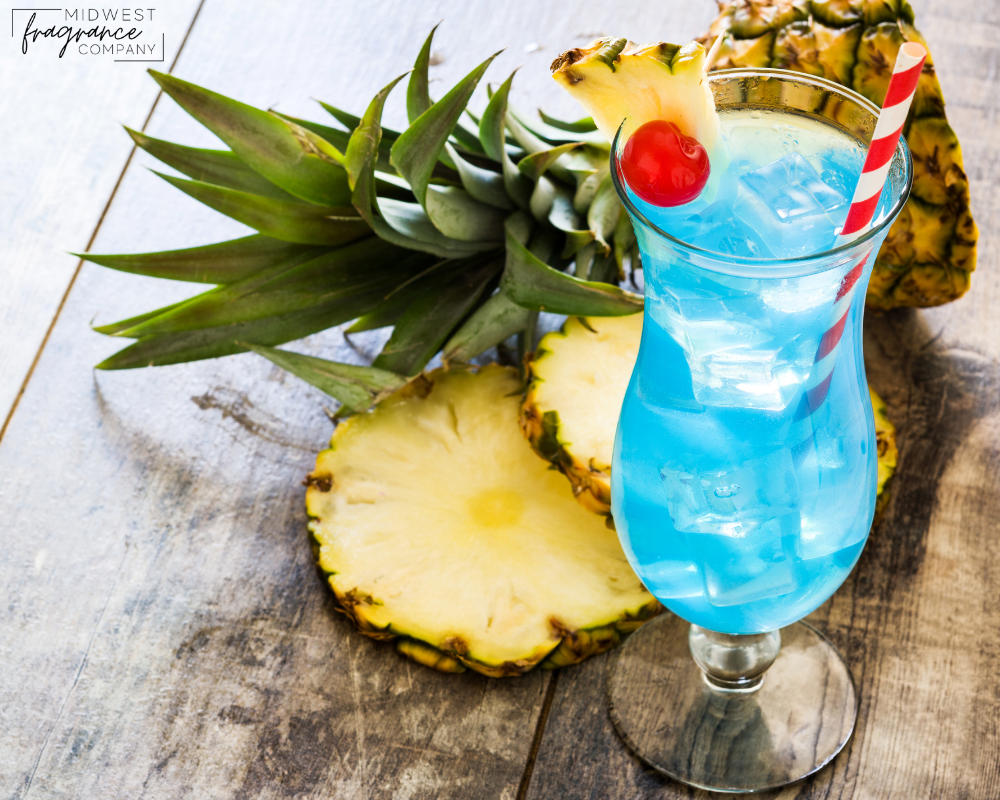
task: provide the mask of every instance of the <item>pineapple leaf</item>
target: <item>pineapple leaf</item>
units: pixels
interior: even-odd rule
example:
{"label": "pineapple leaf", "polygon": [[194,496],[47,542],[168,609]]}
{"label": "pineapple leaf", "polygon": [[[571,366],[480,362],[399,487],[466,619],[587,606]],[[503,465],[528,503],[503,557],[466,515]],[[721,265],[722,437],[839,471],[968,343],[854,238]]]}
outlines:
{"label": "pineapple leaf", "polygon": [[472,310],[488,284],[494,279],[501,268],[501,262],[493,257],[454,265],[454,276],[437,291],[427,293],[417,299],[399,319],[388,342],[372,366],[407,375],[413,375],[420,371],[440,349],[456,325]]}
{"label": "pineapple leaf", "polygon": [[150,137],[125,126],[126,130],[136,145],[152,155],[162,162],[195,180],[249,193],[286,201],[298,201],[295,197],[248,167],[232,151],[202,149],[189,147]]}
{"label": "pineapple leaf", "polygon": [[564,154],[582,145],[582,142],[572,142],[530,154],[521,159],[517,164],[518,170],[534,181],[536,181]]}
{"label": "pineapple leaf", "polygon": [[113,370],[167,365],[219,357],[247,351],[247,343],[273,346],[298,339],[343,323],[374,308],[384,297],[384,289],[364,295],[344,298],[284,315],[222,326],[143,337],[97,365],[96,369]]}
{"label": "pineapple leaf", "polygon": [[396,78],[380,90],[370,103],[363,118],[359,119],[352,132],[345,154],[345,165],[352,194],[356,189],[360,178],[370,179],[368,166],[376,161],[382,136],[382,129],[380,123],[385,101],[389,93],[405,75],[405,73]]}
{"label": "pineapple leaf", "polygon": [[351,131],[347,131],[300,118],[295,117],[270,109],[269,113],[293,123],[318,135],[342,152],[346,150]]}
{"label": "pineapple leaf", "polygon": [[451,261],[437,261],[421,273],[410,278],[395,288],[377,308],[357,320],[345,333],[351,334],[394,325],[408,308],[421,296],[429,292],[437,291],[444,282],[451,276]]}
{"label": "pineapple leaf", "polygon": [[152,311],[114,323],[91,327],[96,332],[111,336],[121,335],[126,331],[144,322],[171,311],[183,305],[183,301]]}
{"label": "pineapple leaf", "polygon": [[426,213],[433,225],[446,236],[463,242],[496,242],[498,247],[503,240],[503,224],[506,214],[504,210],[479,202],[463,189],[456,187],[439,187],[428,186],[425,201]]}
{"label": "pineapple leaf", "polygon": [[524,246],[528,245],[533,231],[535,227],[530,217],[522,211],[517,211],[510,215],[505,221],[505,235],[512,235],[518,243]]}
{"label": "pineapple leaf", "polygon": [[477,166],[464,159],[450,144],[445,144],[445,150],[456,165],[464,188],[475,199],[497,208],[508,210],[512,208],[512,204],[507,194],[504,184],[503,176],[497,172]]}
{"label": "pineapple leaf", "polygon": [[633,226],[627,214],[621,213],[619,217],[613,233],[613,243],[614,253],[619,272],[619,275],[624,275],[624,260],[626,256],[632,248],[637,246],[637,241]]}
{"label": "pineapple leaf", "polygon": [[374,183],[374,171],[375,153],[370,142],[378,143],[381,116],[386,96],[399,79],[399,77],[380,92],[371,102],[363,119],[364,129],[359,125],[352,135],[352,141],[357,135],[359,142],[356,146],[349,145],[348,170],[355,176],[352,202],[357,210],[380,238],[397,245],[426,252],[446,258],[460,258],[483,250],[497,247],[497,243],[483,242],[464,242],[449,238],[438,230],[420,205],[377,196]]}
{"label": "pineapple leaf", "polygon": [[596,131],[597,128],[592,117],[586,117],[576,121],[571,122],[558,119],[546,114],[543,110],[539,109],[538,113],[543,122],[557,129],[574,133],[588,133]]}
{"label": "pineapple leaf", "polygon": [[545,222],[548,218],[554,202],[557,190],[556,185],[545,176],[541,174],[536,182],[529,201],[529,209],[533,217],[540,222]]}
{"label": "pineapple leaf", "polygon": [[169,251],[140,254],[106,255],[86,253],[74,254],[86,260],[119,271],[159,278],[211,284],[229,284],[243,279],[261,270],[304,253],[311,259],[327,251],[326,248],[287,242],[259,234],[242,238],[205,246]]}
{"label": "pineapple leaf", "polygon": [[[515,140],[526,152],[529,156],[551,150],[551,144],[539,138],[529,130],[512,114],[508,113],[506,117],[506,126]],[[565,182],[572,184],[574,180],[573,174],[568,168],[568,156],[562,154],[546,166],[554,176]]]}
{"label": "pineapple leaf", "polygon": [[610,143],[594,126],[587,130],[573,130],[552,125],[544,121],[544,115],[539,111],[542,120],[532,119],[529,115],[525,114],[512,105],[509,109],[509,114],[513,119],[534,136],[542,139],[552,144],[567,142],[583,142],[609,151]]}
{"label": "pineapple leaf", "polygon": [[487,155],[501,164],[504,183],[507,194],[519,208],[525,209],[529,207],[532,186],[530,182],[516,167],[507,152],[505,144],[505,126],[507,99],[516,69],[492,95],[480,123],[480,140]]}
{"label": "pineapple leaf", "polygon": [[[353,132],[360,123],[361,119],[355,115],[338,108],[322,101],[317,101],[325,110],[333,116],[347,128],[349,132]],[[400,134],[399,132],[389,128],[383,128],[382,131],[384,139],[391,142],[396,140]]]}
{"label": "pineapple leaf", "polygon": [[411,125],[433,105],[429,95],[429,78],[428,73],[432,40],[440,22],[432,28],[421,49],[414,64],[407,87],[406,103],[408,120]]}
{"label": "pineapple leaf", "polygon": [[421,204],[425,202],[428,184],[433,173],[435,164],[443,153],[445,144],[483,74],[498,53],[487,59],[472,71],[439,101],[422,114],[394,143],[391,150],[391,160],[399,173],[410,185],[416,198]]}
{"label": "pineapple leaf", "polygon": [[373,236],[352,245],[332,251],[312,260],[300,258],[261,271],[237,283],[217,288],[184,302],[177,308],[122,332],[124,336],[132,338],[239,323],[281,315],[376,290],[387,293],[410,273],[421,270],[429,257],[421,254],[416,259],[411,252],[398,249]]}
{"label": "pineapple leaf", "polygon": [[246,347],[334,398],[353,411],[358,412],[364,411],[406,383],[406,379],[392,372],[371,367],[365,367],[340,363],[283,350],[248,343]]}
{"label": "pineapple leaf", "polygon": [[643,306],[643,297],[610,284],[586,281],[557,271],[539,260],[508,231],[506,267],[501,282],[501,290],[514,302],[528,309],[575,316],[621,316],[639,312]]}
{"label": "pineapple leaf", "polygon": [[617,195],[609,172],[602,181],[588,210],[587,219],[590,230],[607,255],[610,251],[609,242],[622,215],[622,205]]}
{"label": "pineapple leaf", "polygon": [[367,235],[369,227],[353,208],[319,206],[308,203],[282,201],[233,190],[197,181],[184,180],[153,171],[159,176],[198,201],[271,237],[291,242],[321,245],[342,245]]}
{"label": "pineapple leaf", "polygon": [[151,74],[161,87],[190,114],[224,141],[247,166],[295,196],[320,205],[339,206],[349,203],[350,191],[340,152],[316,134],[277,116],[181,80],[171,75],[150,70]]}
{"label": "pineapple leaf", "polygon": [[445,361],[468,361],[511,336],[525,330],[529,325],[536,312],[524,308],[514,303],[501,291],[493,295],[472,314],[452,336],[444,346],[443,357]]}
{"label": "pineapple leaf", "polygon": [[570,257],[594,238],[593,232],[588,229],[582,229],[580,219],[573,205],[573,198],[569,191],[560,185],[556,190],[548,218],[552,225],[566,234],[566,240],[564,248],[561,254],[564,259]]}

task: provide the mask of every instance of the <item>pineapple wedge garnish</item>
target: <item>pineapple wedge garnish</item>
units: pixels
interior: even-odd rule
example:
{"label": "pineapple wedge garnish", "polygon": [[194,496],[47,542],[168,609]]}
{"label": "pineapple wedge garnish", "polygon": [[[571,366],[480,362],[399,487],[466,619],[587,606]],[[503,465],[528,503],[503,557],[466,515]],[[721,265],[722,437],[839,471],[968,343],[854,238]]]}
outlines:
{"label": "pineapple wedge garnish", "polygon": [[663,42],[639,46],[623,38],[604,38],[561,54],[551,65],[553,76],[591,115],[599,130],[612,142],[622,121],[628,119],[622,135],[626,136],[646,122],[660,119],[675,123],[684,135],[692,136],[705,147],[711,157],[720,138],[720,126],[712,94],[706,79],[706,51],[700,43],[692,42],[683,46]]}
{"label": "pineapple wedge garnish", "polygon": [[444,671],[461,671],[467,667],[491,676],[516,675],[538,666],[561,667],[607,649],[661,608],[632,572],[614,532],[574,501],[564,478],[535,456],[518,431],[517,418],[521,382],[516,371],[491,364],[476,372],[438,370],[415,380],[372,410],[341,423],[310,477],[307,504],[318,562],[342,607],[364,633],[379,639],[396,639],[397,650],[419,662]]}

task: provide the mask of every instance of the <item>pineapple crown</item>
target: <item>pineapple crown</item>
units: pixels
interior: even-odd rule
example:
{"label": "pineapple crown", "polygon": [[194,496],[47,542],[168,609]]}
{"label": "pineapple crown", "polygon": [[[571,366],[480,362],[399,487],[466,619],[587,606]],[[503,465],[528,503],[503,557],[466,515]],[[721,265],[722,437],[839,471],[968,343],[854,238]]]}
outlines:
{"label": "pineapple crown", "polygon": [[[380,125],[386,98],[405,73],[379,91],[361,117],[322,102],[337,127],[258,109],[169,75],[149,72],[167,94],[228,146],[228,150],[200,149],[163,141],[126,128],[135,144],[189,179],[155,173],[193,198],[257,231],[244,238],[195,248],[133,255],[79,255],[97,264],[134,274],[211,284],[216,287],[189,300],[94,329],[104,334],[136,340],[97,366],[106,370],[165,365],[254,351],[340,401],[344,414],[366,409],[418,374],[439,351],[446,363],[466,362],[517,334],[522,352],[533,348],[538,311],[585,316],[623,315],[641,311],[642,297],[617,286],[627,268],[639,265],[637,242],[609,178],[609,145],[589,118],[569,123],[543,114],[533,120],[508,103],[513,73],[493,92],[479,119],[466,107],[496,53],[477,66],[437,102],[431,100],[427,83],[433,29],[410,70],[406,98],[409,127],[399,132]],[[347,334],[393,325],[393,333],[370,368],[329,361],[274,347],[353,320]]]}

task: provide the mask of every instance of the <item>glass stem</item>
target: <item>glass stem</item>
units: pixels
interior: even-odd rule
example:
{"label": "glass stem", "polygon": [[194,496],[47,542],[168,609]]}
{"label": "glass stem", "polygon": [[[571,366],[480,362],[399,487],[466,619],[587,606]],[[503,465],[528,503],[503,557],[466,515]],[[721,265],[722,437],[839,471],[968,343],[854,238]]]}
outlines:
{"label": "glass stem", "polygon": [[780,651],[780,632],[776,630],[760,634],[734,635],[717,632],[691,624],[689,635],[689,645],[692,656],[703,672],[706,683],[714,690],[724,692],[754,692],[761,686],[766,671],[771,665]]}

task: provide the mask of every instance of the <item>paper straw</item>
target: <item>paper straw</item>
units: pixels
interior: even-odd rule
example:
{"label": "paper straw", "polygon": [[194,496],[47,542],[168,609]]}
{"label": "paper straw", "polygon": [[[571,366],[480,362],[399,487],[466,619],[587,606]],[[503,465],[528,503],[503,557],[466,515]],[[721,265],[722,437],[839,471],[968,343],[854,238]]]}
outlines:
{"label": "paper straw", "polygon": [[[899,50],[885,98],[843,228],[836,240],[835,247],[855,240],[866,232],[872,220],[891,165],[927,54],[926,48],[915,42],[907,42]],[[812,414],[826,398],[852,299],[865,266],[872,253],[870,248],[843,278],[830,314],[827,328],[821,339],[796,417],[801,419]]]}
{"label": "paper straw", "polygon": [[859,181],[855,190],[844,226],[836,241],[835,246],[846,244],[861,236],[867,229],[874,215],[882,189],[885,185],[891,164],[921,73],[928,51],[917,42],[908,42],[901,47],[898,53],[881,112],[878,118]]}

